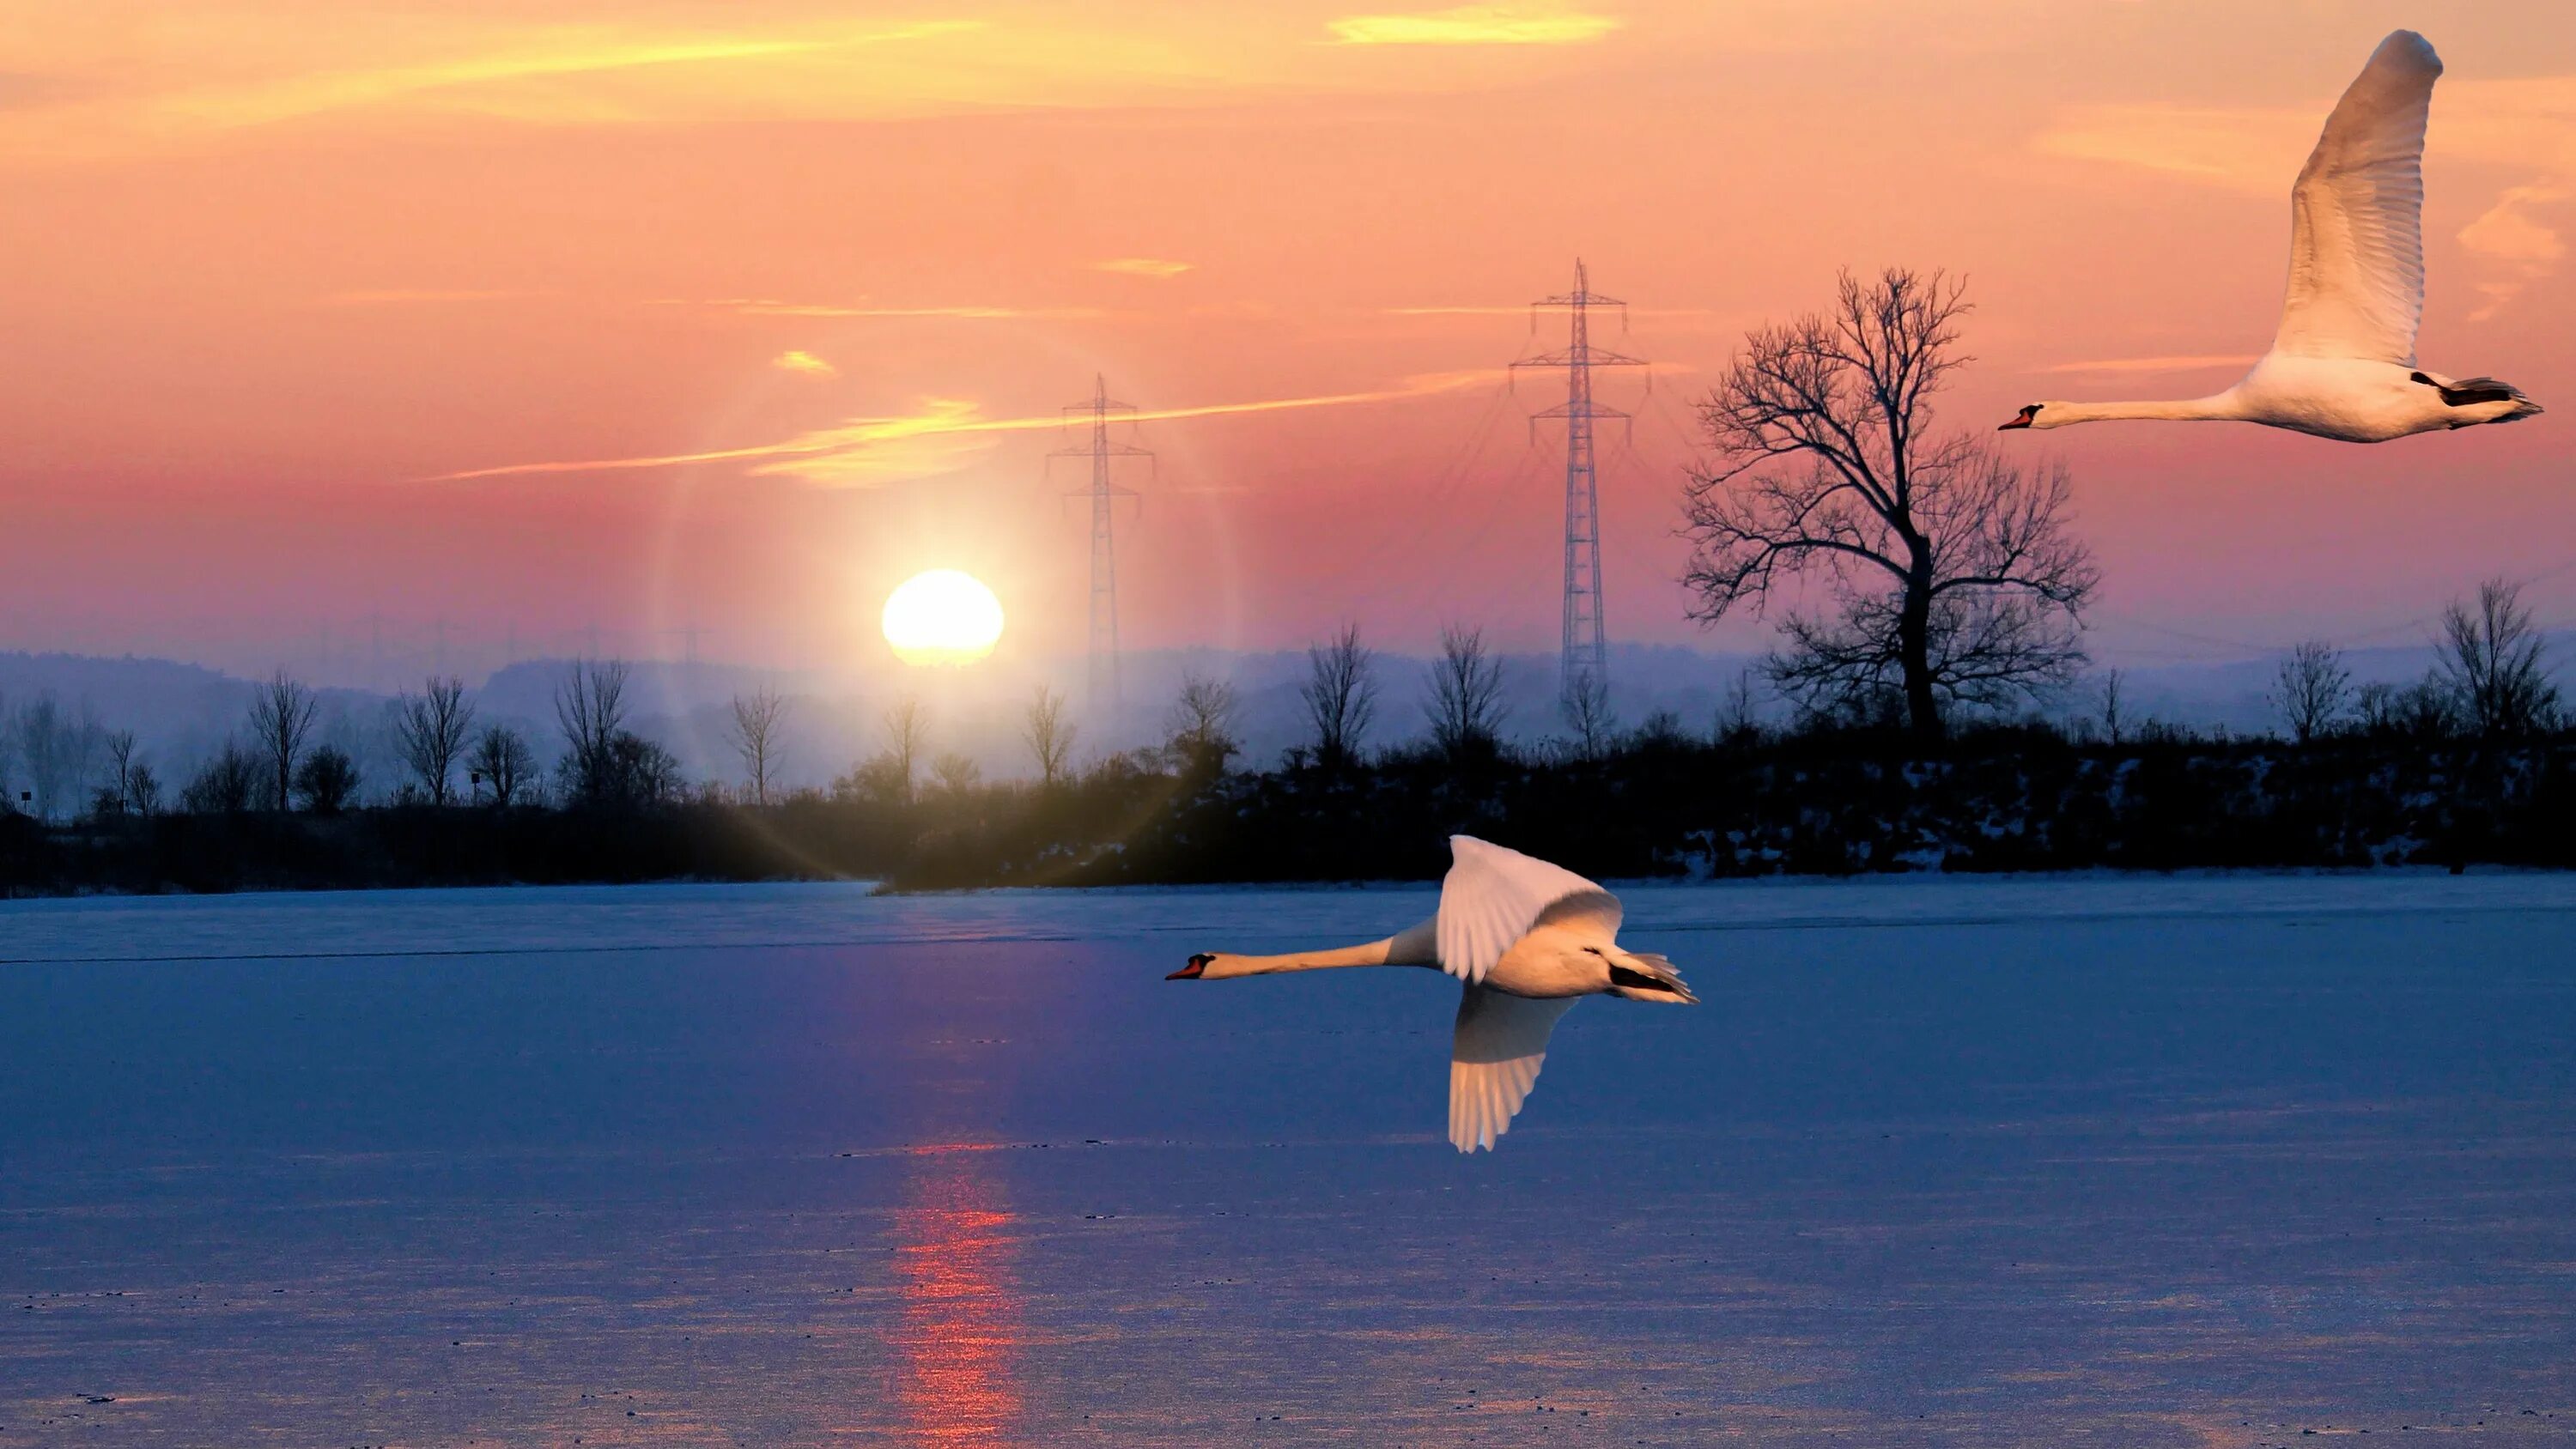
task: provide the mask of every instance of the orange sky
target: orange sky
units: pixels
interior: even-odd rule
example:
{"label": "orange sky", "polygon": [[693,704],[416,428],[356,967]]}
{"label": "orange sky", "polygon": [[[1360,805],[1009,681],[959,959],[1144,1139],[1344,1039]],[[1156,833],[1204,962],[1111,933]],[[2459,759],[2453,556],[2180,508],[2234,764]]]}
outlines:
{"label": "orange sky", "polygon": [[[10,6],[0,45],[0,646],[162,652],[249,664],[284,640],[446,624],[457,637],[565,650],[594,626],[622,653],[672,652],[690,623],[710,656],[810,665],[870,652],[883,591],[920,567],[967,567],[1003,595],[1018,651],[1079,648],[1087,521],[1044,476],[1048,417],[1105,373],[1114,394],[1161,413],[1133,435],[1160,457],[1120,535],[1129,644],[1299,645],[1349,616],[1386,644],[1418,648],[1443,618],[1485,624],[1516,648],[1554,645],[1561,481],[1552,438],[1520,420],[1553,401],[1542,376],[1503,392],[1501,366],[1537,345],[1521,303],[1568,286],[1574,256],[1635,308],[1619,345],[1660,365],[1602,389],[1640,414],[1603,487],[1613,636],[1748,646],[1758,625],[1703,635],[1682,620],[1675,500],[1688,400],[1748,324],[1816,305],[1840,264],[1941,266],[1968,274],[1979,307],[1948,419],[1982,429],[2031,398],[2205,393],[2269,341],[2284,267],[2287,185],[2334,96],[2388,28],[2421,28],[2446,57],[2428,154],[2426,365],[2510,379],[2554,409],[2538,422],[2361,448],[2243,427],[2104,426],[2056,434],[2106,573],[2098,646],[2144,663],[2319,633],[2353,643],[2412,642],[2412,621],[2487,573],[2538,574],[2576,560],[2576,354],[2564,244],[2576,224],[2576,16],[2562,3],[1583,3],[1382,10],[1351,4],[843,4],[452,0],[405,9],[343,0],[41,1]],[[2551,623],[2576,618],[2574,567],[2533,585]]]}

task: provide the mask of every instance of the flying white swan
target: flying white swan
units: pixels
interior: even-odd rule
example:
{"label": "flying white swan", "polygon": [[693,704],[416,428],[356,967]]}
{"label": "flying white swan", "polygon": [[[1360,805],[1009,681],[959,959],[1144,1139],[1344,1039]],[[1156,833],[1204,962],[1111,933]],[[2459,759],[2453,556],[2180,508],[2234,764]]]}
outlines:
{"label": "flying white swan", "polygon": [[2273,346],[2235,386],[2211,396],[2181,401],[2087,403],[2050,400],[2026,405],[2002,429],[2046,429],[2105,419],[2239,420],[2346,441],[2379,442],[2416,433],[2517,420],[2543,410],[2511,385],[2489,378],[2454,379],[2417,368],[2414,353],[2424,294],[2421,158],[2433,85],[2444,69],[2432,46],[2414,31],[2398,30],[2384,39],[2338,103],[2293,187],[2291,263],[2284,312]]}
{"label": "flying white swan", "polygon": [[1449,1115],[1450,1141],[1463,1153],[1494,1146],[1536,1081],[1553,1027],[1581,995],[1608,994],[1639,1001],[1692,1004],[1698,1001],[1663,955],[1623,951],[1614,940],[1623,912],[1617,897],[1569,870],[1462,834],[1450,838],[1453,856],[1435,916],[1395,936],[1358,946],[1266,956],[1200,953],[1166,979],[1219,979],[1352,966],[1426,966],[1443,970],[1465,983],[1454,1032]]}

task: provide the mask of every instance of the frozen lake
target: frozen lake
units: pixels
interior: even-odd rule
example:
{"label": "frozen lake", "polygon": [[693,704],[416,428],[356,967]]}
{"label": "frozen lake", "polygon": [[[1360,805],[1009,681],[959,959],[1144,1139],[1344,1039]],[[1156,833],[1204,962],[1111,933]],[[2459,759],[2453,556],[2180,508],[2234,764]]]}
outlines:
{"label": "frozen lake", "polygon": [[1627,945],[1670,953],[1707,1002],[1695,1011],[1587,1001],[1559,1029],[1541,1084],[1498,1153],[1462,1160],[1442,1139],[1453,984],[1428,972],[1360,971],[1212,984],[1162,981],[1192,949],[1271,950],[1385,934],[1428,912],[1428,890],[1130,892],[875,899],[852,887],[700,887],[0,903],[0,1446],[458,1444],[1935,1444],[2268,1445],[2357,1432],[2505,1445],[2576,1443],[2576,877],[2498,875],[1796,882],[1630,888]]}

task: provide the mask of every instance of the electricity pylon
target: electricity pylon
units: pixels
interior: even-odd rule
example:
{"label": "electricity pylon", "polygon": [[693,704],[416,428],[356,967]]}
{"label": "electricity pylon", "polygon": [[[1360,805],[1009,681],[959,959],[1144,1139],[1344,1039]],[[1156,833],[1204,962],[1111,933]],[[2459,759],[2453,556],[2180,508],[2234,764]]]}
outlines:
{"label": "electricity pylon", "polygon": [[1096,375],[1093,399],[1064,407],[1064,414],[1088,413],[1092,427],[1089,446],[1057,450],[1049,455],[1050,467],[1056,458],[1088,458],[1092,464],[1089,487],[1069,491],[1068,497],[1088,497],[1091,502],[1091,574],[1089,628],[1089,704],[1095,720],[1113,719],[1121,705],[1115,559],[1113,528],[1115,502],[1121,498],[1141,498],[1135,490],[1117,485],[1112,480],[1113,458],[1154,456],[1148,449],[1110,441],[1109,424],[1112,414],[1135,412],[1133,405],[1108,399],[1104,379]]}
{"label": "electricity pylon", "polygon": [[1569,315],[1569,347],[1511,364],[1515,368],[1563,368],[1567,375],[1567,399],[1562,405],[1534,415],[1533,428],[1537,419],[1563,419],[1566,425],[1566,472],[1560,695],[1570,701],[1589,679],[1593,688],[1607,688],[1607,675],[1593,422],[1604,417],[1627,420],[1630,414],[1595,402],[1590,371],[1595,367],[1643,366],[1645,361],[1591,345],[1588,310],[1595,306],[1619,307],[1625,331],[1625,302],[1590,292],[1584,263],[1578,258],[1574,291],[1533,302],[1533,328],[1538,309],[1562,309]]}

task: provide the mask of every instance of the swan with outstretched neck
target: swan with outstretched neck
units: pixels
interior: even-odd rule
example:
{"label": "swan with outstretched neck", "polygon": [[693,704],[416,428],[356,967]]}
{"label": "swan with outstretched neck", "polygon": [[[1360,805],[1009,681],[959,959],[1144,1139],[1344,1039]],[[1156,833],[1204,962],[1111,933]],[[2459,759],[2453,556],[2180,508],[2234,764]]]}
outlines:
{"label": "swan with outstretched neck", "polygon": [[2337,104],[2294,185],[2291,265],[2283,315],[2272,347],[2237,384],[2215,395],[2186,400],[2089,403],[2053,400],[2027,404],[2001,430],[2048,429],[2104,420],[2244,421],[2350,442],[2375,443],[2419,433],[2518,420],[2544,411],[2515,387],[2492,378],[2454,378],[2417,367],[2415,350],[2424,297],[2421,162],[2432,90],[2444,67],[2430,44],[2415,32],[2399,30],[2386,37]]}
{"label": "swan with outstretched neck", "polygon": [[1588,879],[1522,853],[1462,835],[1450,837],[1453,856],[1435,916],[1391,937],[1358,945],[1269,955],[1199,953],[1166,979],[1217,980],[1343,967],[1414,966],[1443,970],[1464,984],[1453,1036],[1449,1139],[1461,1153],[1492,1148],[1521,1107],[1539,1073],[1555,1023],[1584,995],[1609,995],[1640,1001],[1695,1005],[1697,998],[1662,955],[1626,951],[1615,942],[1623,910],[1616,897]]}

